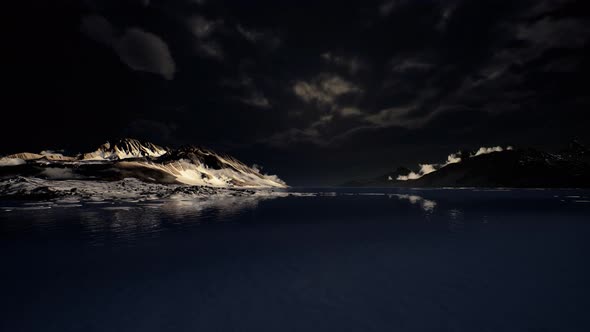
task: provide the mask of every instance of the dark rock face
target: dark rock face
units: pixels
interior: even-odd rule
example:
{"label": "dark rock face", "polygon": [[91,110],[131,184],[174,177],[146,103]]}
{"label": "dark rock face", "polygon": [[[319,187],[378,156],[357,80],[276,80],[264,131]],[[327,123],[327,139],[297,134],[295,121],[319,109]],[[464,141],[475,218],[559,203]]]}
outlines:
{"label": "dark rock face", "polygon": [[[201,163],[211,169],[219,170],[229,165],[221,160],[222,156],[217,154],[214,152],[205,148],[196,146],[185,146],[178,149],[170,151],[158,159],[161,163],[172,162],[183,159],[188,160],[192,162]],[[232,160],[235,160],[230,157],[226,157]]]}

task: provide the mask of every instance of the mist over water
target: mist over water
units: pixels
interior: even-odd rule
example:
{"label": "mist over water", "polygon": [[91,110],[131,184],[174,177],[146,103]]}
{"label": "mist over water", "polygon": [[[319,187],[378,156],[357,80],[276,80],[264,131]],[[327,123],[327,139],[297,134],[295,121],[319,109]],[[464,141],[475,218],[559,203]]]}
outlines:
{"label": "mist over water", "polygon": [[590,304],[590,270],[586,262],[590,249],[590,191],[570,190],[444,189],[419,190],[405,189],[323,189],[303,188],[282,196],[225,197],[217,199],[172,199],[143,202],[119,202],[109,201],[65,203],[0,201],[0,248],[3,254],[0,304],[4,318],[0,322],[1,331],[323,331],[330,330],[353,331],[518,331],[541,330],[588,331],[590,324],[586,311]]}

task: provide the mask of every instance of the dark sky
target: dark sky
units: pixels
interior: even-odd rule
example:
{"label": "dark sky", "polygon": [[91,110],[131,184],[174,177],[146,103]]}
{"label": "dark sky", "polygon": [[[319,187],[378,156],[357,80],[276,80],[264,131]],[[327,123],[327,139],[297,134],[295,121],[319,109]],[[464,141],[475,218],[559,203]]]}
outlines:
{"label": "dark sky", "polygon": [[89,151],[108,139],[129,136],[171,146],[192,143],[231,153],[249,164],[257,163],[294,185],[328,184],[424,162],[440,161],[449,153],[462,148],[503,145],[555,148],[574,138],[589,143],[590,8],[586,1],[546,0],[527,1],[475,0],[296,1],[132,0],[58,1],[28,1],[22,8],[11,10],[9,37],[2,45],[12,56],[5,79],[9,84],[9,95],[2,112],[5,119],[0,133],[3,153],[63,148],[73,151]]}

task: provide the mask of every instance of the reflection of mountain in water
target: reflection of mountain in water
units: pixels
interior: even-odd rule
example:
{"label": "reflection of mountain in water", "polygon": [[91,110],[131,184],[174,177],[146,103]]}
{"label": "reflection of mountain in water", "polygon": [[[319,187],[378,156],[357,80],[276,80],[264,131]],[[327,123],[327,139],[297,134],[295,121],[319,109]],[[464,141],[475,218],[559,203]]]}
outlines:
{"label": "reflection of mountain in water", "polygon": [[177,196],[165,199],[149,200],[92,200],[86,201],[56,200],[37,202],[16,202],[9,206],[0,206],[0,211],[11,215],[17,213],[24,217],[24,222],[29,223],[32,229],[41,228],[45,230],[58,230],[62,227],[72,227],[73,223],[83,230],[83,237],[87,238],[92,244],[99,245],[106,241],[129,242],[142,238],[158,237],[163,232],[172,228],[177,229],[203,223],[215,223],[237,218],[242,214],[257,208],[261,202],[287,196],[286,192],[269,192],[243,196],[217,195],[199,198],[193,198],[186,196]]}
{"label": "reflection of mountain in water", "polygon": [[406,200],[410,202],[412,204],[418,205],[426,212],[432,212],[436,206],[437,204],[435,201],[426,199],[420,196],[412,194],[413,195],[403,194],[391,194],[388,196],[392,197],[396,197],[401,200]]}

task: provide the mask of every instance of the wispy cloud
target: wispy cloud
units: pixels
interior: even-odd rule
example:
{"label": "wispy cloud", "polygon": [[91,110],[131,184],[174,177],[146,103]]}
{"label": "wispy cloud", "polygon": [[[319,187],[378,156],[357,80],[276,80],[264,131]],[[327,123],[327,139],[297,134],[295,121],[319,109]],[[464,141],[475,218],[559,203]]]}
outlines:
{"label": "wispy cloud", "polygon": [[330,52],[326,52],[321,54],[321,58],[328,63],[343,67],[347,69],[351,74],[355,74],[364,66],[361,62],[357,57],[348,57],[336,55]]}
{"label": "wispy cloud", "polygon": [[210,58],[215,59],[220,61],[224,59],[225,55],[222,49],[220,44],[215,41],[209,40],[201,41],[196,44],[195,49],[201,56]]}
{"label": "wispy cloud", "polygon": [[263,91],[255,83],[253,78],[243,73],[236,78],[225,78],[219,82],[220,85],[237,91],[238,96],[233,97],[242,103],[254,107],[267,109],[272,107],[272,104]]}
{"label": "wispy cloud", "polygon": [[353,117],[360,116],[364,113],[358,108],[354,107],[345,107],[341,108],[338,108],[334,111],[339,114],[343,117]]}
{"label": "wispy cloud", "polygon": [[215,35],[219,30],[223,30],[224,26],[224,21],[220,19],[210,19],[200,15],[193,15],[185,19],[184,23],[187,28],[195,38],[195,43],[192,49],[200,56],[220,61],[224,60],[225,54],[221,45]]}
{"label": "wispy cloud", "polygon": [[400,0],[386,0],[379,5],[378,10],[380,15],[382,16],[386,16],[390,14],[396,7],[398,5],[399,5]]}
{"label": "wispy cloud", "polygon": [[292,88],[294,93],[299,97],[306,102],[317,102],[321,104],[332,104],[337,97],[351,93],[357,93],[361,91],[361,89],[352,83],[343,79],[336,75],[322,74],[311,81],[296,81]]}
{"label": "wispy cloud", "polygon": [[256,107],[261,108],[270,108],[271,106],[270,102],[269,101],[263,94],[256,92],[257,93],[253,93],[249,96],[244,98],[240,98],[241,101],[245,104]]}
{"label": "wispy cloud", "polygon": [[219,20],[210,20],[202,16],[198,15],[194,15],[186,19],[186,24],[190,31],[198,38],[206,38],[210,36],[218,28],[223,25],[223,21]]}
{"label": "wispy cloud", "polygon": [[434,115],[431,113],[419,116],[413,114],[417,107],[415,104],[408,105],[397,107],[387,108],[372,114],[367,115],[364,119],[369,123],[379,127],[385,127],[394,126],[410,128],[419,127],[428,121]]}
{"label": "wispy cloud", "polygon": [[250,28],[248,28],[240,24],[239,23],[236,27],[237,32],[245,39],[250,42],[254,44],[259,44],[267,47],[273,50],[278,48],[281,44],[281,39],[275,33],[257,30]]}
{"label": "wispy cloud", "polygon": [[104,45],[111,47],[112,43],[116,38],[117,31],[115,29],[107,19],[102,16],[98,15],[90,15],[82,18],[81,23],[81,32],[83,33],[92,39]]}
{"label": "wispy cloud", "polygon": [[425,71],[431,69],[434,65],[417,59],[405,59],[400,61],[398,60],[392,60],[392,71],[400,73],[411,71]]}

